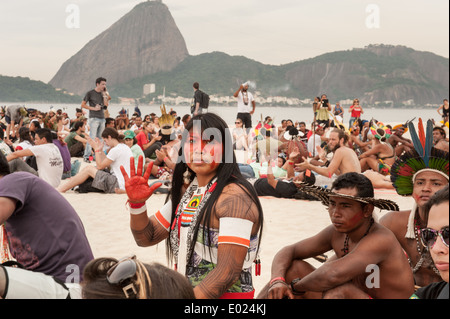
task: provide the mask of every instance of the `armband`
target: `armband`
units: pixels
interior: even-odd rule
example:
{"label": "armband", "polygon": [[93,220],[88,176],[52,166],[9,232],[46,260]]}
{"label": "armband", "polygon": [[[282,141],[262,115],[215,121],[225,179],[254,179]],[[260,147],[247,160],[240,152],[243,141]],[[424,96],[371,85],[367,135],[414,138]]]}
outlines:
{"label": "armband", "polygon": [[131,215],[138,215],[144,213],[146,210],[147,212],[146,204],[144,203],[136,203],[138,204],[133,203],[129,203],[129,211]]}
{"label": "armband", "polygon": [[170,223],[172,212],[172,203],[173,202],[169,201],[162,207],[160,211],[158,211],[155,215],[155,217],[159,224],[164,227],[168,232],[170,228]]}
{"label": "armband", "polygon": [[219,231],[218,244],[233,244],[247,247],[248,249],[250,246],[250,238],[252,229],[254,223],[248,220],[237,218],[225,217],[219,219],[220,224]]}

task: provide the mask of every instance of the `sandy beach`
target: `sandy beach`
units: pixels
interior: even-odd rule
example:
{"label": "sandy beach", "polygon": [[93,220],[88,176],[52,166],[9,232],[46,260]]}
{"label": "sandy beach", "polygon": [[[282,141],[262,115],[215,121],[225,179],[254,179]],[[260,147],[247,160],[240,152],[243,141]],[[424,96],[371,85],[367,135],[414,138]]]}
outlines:
{"label": "sandy beach", "polygon": [[[95,257],[111,257],[120,258],[134,253],[140,259],[145,262],[158,262],[167,266],[165,241],[154,247],[141,248],[137,246],[130,231],[129,222],[129,215],[126,205],[127,195],[90,193],[86,194],[80,194],[72,191],[62,194],[73,206],[78,213],[83,223]],[[271,264],[275,255],[282,247],[311,236],[328,226],[330,222],[326,208],[321,202],[290,199],[280,199],[269,197],[260,197],[264,213],[264,225],[260,258],[262,263],[261,268],[261,276],[254,276],[254,284],[257,295],[264,286],[270,279]],[[410,197],[401,197],[393,190],[377,189],[375,193],[377,198],[391,199],[397,202],[401,210],[410,209],[414,200]],[[156,213],[163,205],[167,194],[155,194],[146,202],[150,214]],[[310,263],[319,267],[320,263],[311,258]],[[380,216],[387,212],[376,209],[376,213]]]}

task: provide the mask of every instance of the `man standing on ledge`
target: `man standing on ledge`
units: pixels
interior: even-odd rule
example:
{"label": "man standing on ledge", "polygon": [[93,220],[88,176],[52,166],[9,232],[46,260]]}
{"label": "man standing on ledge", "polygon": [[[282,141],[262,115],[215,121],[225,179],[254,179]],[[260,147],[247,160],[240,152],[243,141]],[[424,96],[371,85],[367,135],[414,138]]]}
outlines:
{"label": "man standing on ledge", "polygon": [[[96,137],[101,139],[101,135],[105,127],[105,122],[104,109],[106,109],[109,103],[110,98],[107,92],[106,87],[106,79],[100,76],[96,81],[96,87],[92,90],[87,93],[82,102],[81,107],[89,110],[89,122],[88,124],[90,129],[89,134],[94,141]],[[87,143],[83,158],[85,162],[90,162],[89,158],[92,154],[92,149],[89,143]]]}
{"label": "man standing on ledge", "polygon": [[237,98],[237,102],[238,110],[237,119],[241,119],[248,133],[252,125],[252,121],[251,116],[255,111],[255,101],[252,93],[248,92],[249,87],[248,82],[242,84],[238,90],[234,93],[234,97]]}

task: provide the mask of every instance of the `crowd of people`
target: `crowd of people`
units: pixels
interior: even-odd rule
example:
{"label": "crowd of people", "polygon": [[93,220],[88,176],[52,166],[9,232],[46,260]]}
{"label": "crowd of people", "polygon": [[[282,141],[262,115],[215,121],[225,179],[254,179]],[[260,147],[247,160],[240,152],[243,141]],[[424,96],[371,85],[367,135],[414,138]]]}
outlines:
{"label": "crowd of people", "polygon": [[[195,97],[191,113],[179,118],[175,110],[161,106],[161,115],[135,113],[130,117],[123,108],[115,118],[111,118],[108,109],[110,99],[105,78],[98,78],[92,91],[88,92],[74,118],[59,110],[45,113],[19,106],[10,106],[1,112],[6,121],[0,132],[0,216],[2,250],[0,257],[21,267],[0,266],[0,298],[38,297],[54,298],[255,298],[252,280],[252,264],[257,264],[265,218],[259,196],[318,200],[328,207],[331,225],[314,236],[280,249],[273,261],[270,281],[256,298],[423,298],[448,296],[448,181],[449,169],[448,128],[430,120],[416,124],[412,121],[392,126],[374,119],[364,120],[364,112],[357,98],[349,109],[350,117],[348,125],[344,124],[345,109],[337,103],[333,108],[326,94],[316,98],[313,105],[311,127],[304,121],[282,120],[277,127],[271,116],[251,123],[256,106],[247,82],[235,92],[238,108],[234,129],[230,128],[219,115],[207,111]],[[134,257],[117,260],[109,258],[94,258],[79,216],[61,194],[70,191],[127,194],[132,234],[138,246],[152,246],[166,240],[169,259],[176,265],[176,272],[159,265],[144,265]],[[415,203],[411,210],[399,212],[396,202],[375,199],[374,190],[378,188],[394,189],[399,195],[413,197]],[[167,202],[155,215],[148,215],[145,202],[166,184]],[[82,284],[68,284],[61,272],[62,264],[82,266]],[[331,251],[335,254],[318,269],[304,260]],[[367,284],[367,265],[376,266],[381,279],[371,286]],[[54,228],[56,217],[64,226],[43,235],[39,229]],[[380,221],[374,217],[374,207],[389,211]],[[196,97],[200,85],[196,82],[193,87]],[[42,207],[52,201],[51,210]]]}

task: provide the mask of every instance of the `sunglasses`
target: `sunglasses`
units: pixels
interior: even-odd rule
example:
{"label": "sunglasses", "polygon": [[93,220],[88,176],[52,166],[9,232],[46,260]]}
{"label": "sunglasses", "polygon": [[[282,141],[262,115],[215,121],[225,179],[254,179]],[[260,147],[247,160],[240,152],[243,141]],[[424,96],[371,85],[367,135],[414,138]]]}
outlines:
{"label": "sunglasses", "polygon": [[449,226],[445,226],[440,230],[438,231],[430,228],[426,228],[421,230],[420,234],[422,245],[429,248],[430,249],[432,249],[436,242],[438,236],[439,236],[444,244],[448,249],[449,245]]}
{"label": "sunglasses", "polygon": [[242,122],[235,122],[235,124],[242,124]]}
{"label": "sunglasses", "polygon": [[131,297],[135,298],[137,294],[136,288],[135,287],[131,280],[136,274],[137,266],[135,261],[137,256],[133,255],[134,256],[124,258],[120,260],[113,266],[108,270],[106,278],[109,284],[113,285],[117,285],[121,287],[127,299]]}

